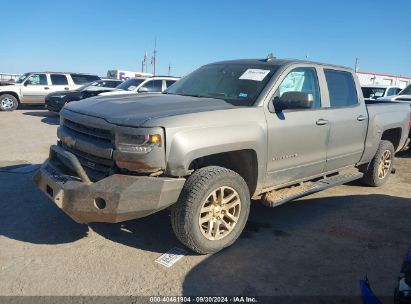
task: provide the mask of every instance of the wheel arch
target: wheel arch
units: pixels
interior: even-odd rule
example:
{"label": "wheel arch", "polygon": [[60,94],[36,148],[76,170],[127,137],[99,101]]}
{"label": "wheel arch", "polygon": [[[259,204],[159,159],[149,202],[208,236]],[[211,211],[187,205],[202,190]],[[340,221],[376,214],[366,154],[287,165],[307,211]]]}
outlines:
{"label": "wheel arch", "polygon": [[12,91],[1,91],[0,94],[0,96],[7,94],[14,96],[17,100],[19,102],[20,102],[20,98],[18,94],[16,92]]}
{"label": "wheel arch", "polygon": [[212,154],[201,156],[194,159],[190,162],[189,166],[189,170],[197,170],[204,167],[211,166],[217,166],[226,168],[231,170],[239,174],[245,181],[248,187],[249,192],[252,197],[254,193],[256,193],[258,181],[258,164],[257,152],[252,149],[244,149],[240,150],[235,150]]}
{"label": "wheel arch", "polygon": [[393,128],[385,130],[382,134],[381,139],[382,140],[390,141],[393,145],[395,150],[397,150],[400,144],[401,139],[402,135],[402,129],[399,127],[395,128]]}

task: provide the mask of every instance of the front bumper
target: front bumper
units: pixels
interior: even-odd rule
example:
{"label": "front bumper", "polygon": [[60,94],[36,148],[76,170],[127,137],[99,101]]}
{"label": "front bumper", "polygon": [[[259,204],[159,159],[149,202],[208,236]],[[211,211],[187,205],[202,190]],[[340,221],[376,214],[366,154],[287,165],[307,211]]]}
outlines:
{"label": "front bumper", "polygon": [[45,108],[50,111],[53,112],[60,112],[63,107],[64,107],[65,103],[60,99],[56,100],[52,98],[48,97],[46,97],[45,102]]}
{"label": "front bumper", "polygon": [[169,206],[177,201],[185,182],[185,178],[171,178],[140,176],[135,176],[115,174],[94,183],[88,179],[74,155],[55,146],[51,146],[51,154],[58,153],[60,157],[64,157],[72,165],[73,171],[80,173],[75,176],[64,174],[53,161],[52,157],[44,163],[33,179],[38,188],[42,191],[60,208],[74,220],[79,223],[102,222],[114,223],[144,217]]}

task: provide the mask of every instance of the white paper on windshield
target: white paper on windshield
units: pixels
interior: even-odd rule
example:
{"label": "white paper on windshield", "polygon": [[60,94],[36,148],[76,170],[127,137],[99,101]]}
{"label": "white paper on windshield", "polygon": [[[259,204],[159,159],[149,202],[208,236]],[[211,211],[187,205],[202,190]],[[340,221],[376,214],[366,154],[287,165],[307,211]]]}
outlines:
{"label": "white paper on windshield", "polygon": [[270,72],[270,70],[254,69],[247,69],[240,77],[239,79],[246,80],[262,81]]}

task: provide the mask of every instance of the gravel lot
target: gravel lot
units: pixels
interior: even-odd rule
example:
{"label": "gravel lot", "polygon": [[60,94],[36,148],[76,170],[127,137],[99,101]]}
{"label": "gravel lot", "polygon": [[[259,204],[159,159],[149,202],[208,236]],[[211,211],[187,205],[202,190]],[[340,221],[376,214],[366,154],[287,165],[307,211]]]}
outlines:
{"label": "gravel lot", "polygon": [[117,224],[104,224],[78,225],[70,219],[33,186],[31,179],[34,171],[47,157],[50,144],[55,143],[58,117],[40,108],[19,110],[10,113],[0,112],[0,295],[235,295],[359,295],[358,280],[367,274],[376,294],[391,296],[403,257],[411,242],[411,154],[402,153],[396,161],[397,172],[386,186],[377,189],[363,186],[359,183],[340,186],[273,209],[254,203],[246,230],[234,246],[214,255],[202,256],[189,253],[169,269],[154,262],[157,257],[174,247],[182,247],[173,235],[167,210],[144,219]]}

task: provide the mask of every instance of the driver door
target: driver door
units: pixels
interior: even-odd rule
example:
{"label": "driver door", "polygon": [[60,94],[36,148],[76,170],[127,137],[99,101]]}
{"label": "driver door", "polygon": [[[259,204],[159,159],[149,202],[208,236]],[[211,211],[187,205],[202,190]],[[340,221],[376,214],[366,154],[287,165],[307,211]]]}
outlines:
{"label": "driver door", "polygon": [[50,89],[47,78],[46,74],[37,73],[35,74],[31,74],[26,81],[22,84],[21,90],[22,102],[27,103],[44,103],[45,96],[50,93]]}
{"label": "driver door", "polygon": [[307,109],[286,109],[276,113],[267,112],[268,139],[267,172],[266,187],[286,184],[322,173],[326,163],[327,141],[330,128],[322,108],[322,100],[317,73],[317,69],[313,67],[296,67],[288,69],[284,74],[287,76],[279,80],[281,82],[273,97],[274,102],[278,101],[285,92],[302,92],[311,94],[314,100],[311,108]]}

